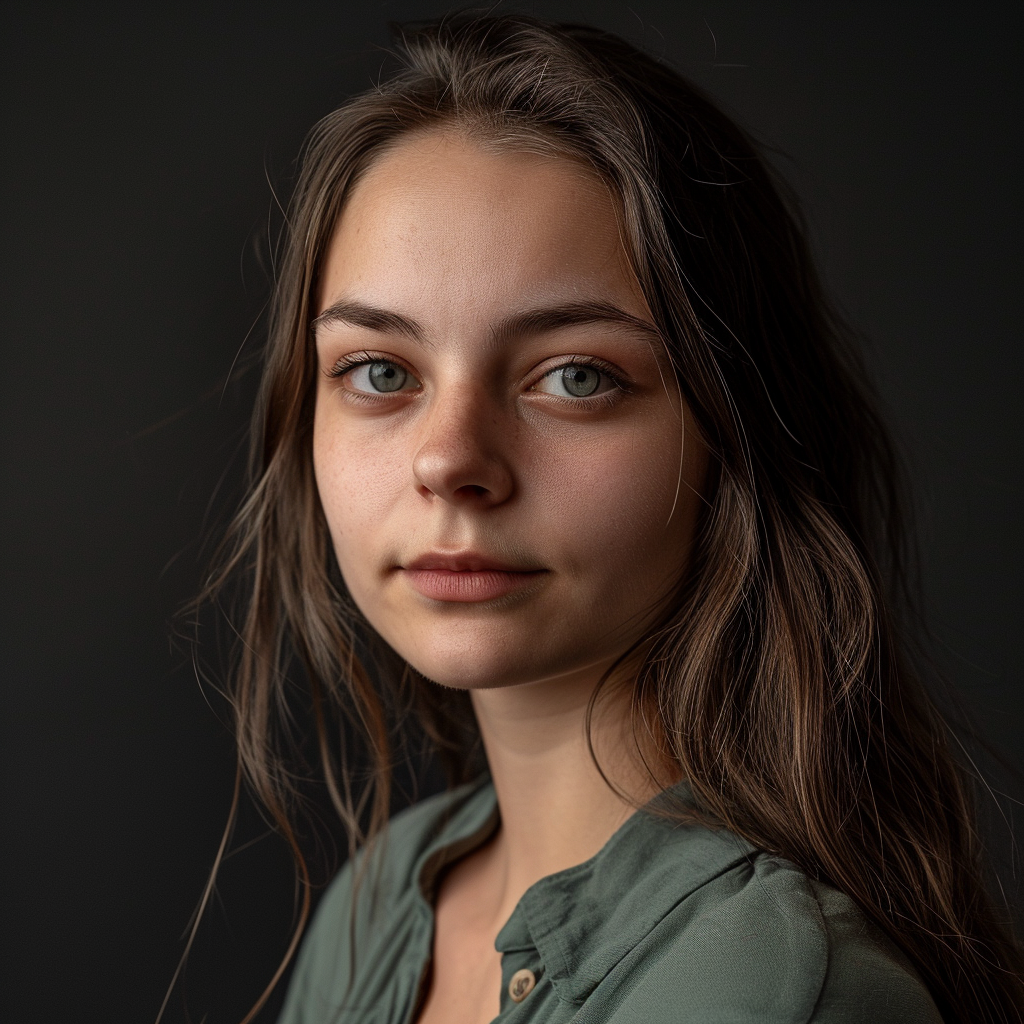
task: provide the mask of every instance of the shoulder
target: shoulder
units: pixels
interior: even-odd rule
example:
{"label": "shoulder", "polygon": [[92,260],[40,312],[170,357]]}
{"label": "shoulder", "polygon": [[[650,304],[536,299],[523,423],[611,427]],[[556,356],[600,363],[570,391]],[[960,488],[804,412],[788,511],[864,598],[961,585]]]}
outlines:
{"label": "shoulder", "polygon": [[466,802],[479,792],[480,785],[476,783],[431,797],[393,816],[381,838],[340,869],[321,897],[301,945],[278,1024],[319,1024],[347,986],[354,967],[353,957],[356,948],[367,954],[380,932],[379,922],[413,910],[417,897],[416,867]]}
{"label": "shoulder", "polygon": [[322,897],[310,934],[314,934],[350,911],[355,886],[358,913],[377,913],[404,899],[417,885],[417,867],[427,853],[452,826],[482,789],[481,782],[474,782],[430,797],[401,811],[391,818],[386,828],[369,849],[360,850],[353,863],[346,864],[330,884]]}
{"label": "shoulder", "polygon": [[[650,1016],[643,1013],[636,1019],[767,1024],[941,1024],[941,1018],[927,990],[902,953],[875,927],[847,896],[828,886],[811,880],[790,861],[757,852],[700,888],[675,909],[680,918],[654,958],[633,996],[642,1003],[650,1000]],[[682,1018],[665,1014],[673,999],[691,1009]]]}

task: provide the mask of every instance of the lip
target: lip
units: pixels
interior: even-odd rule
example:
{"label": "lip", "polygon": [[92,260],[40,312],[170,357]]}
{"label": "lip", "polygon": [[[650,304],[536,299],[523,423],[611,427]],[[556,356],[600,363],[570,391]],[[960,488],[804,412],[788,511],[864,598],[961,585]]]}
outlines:
{"label": "lip", "polygon": [[416,558],[401,566],[404,570],[419,571],[445,570],[454,572],[465,571],[531,572],[542,571],[537,566],[516,565],[470,550],[447,553],[437,552],[429,552]]}
{"label": "lip", "polygon": [[547,570],[515,565],[475,552],[467,551],[456,553],[426,553],[399,567],[400,571],[414,589],[423,596],[437,601],[454,602],[478,602],[492,600],[528,589],[546,574]]}

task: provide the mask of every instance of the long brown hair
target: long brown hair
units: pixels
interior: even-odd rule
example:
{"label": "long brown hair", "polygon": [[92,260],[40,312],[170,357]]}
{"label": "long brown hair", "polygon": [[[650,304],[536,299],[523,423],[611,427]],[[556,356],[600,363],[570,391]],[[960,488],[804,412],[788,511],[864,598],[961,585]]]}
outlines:
{"label": "long brown hair", "polygon": [[[382,832],[389,816],[396,753],[410,724],[422,729],[456,781],[479,766],[479,739],[466,695],[423,683],[408,666],[366,665],[372,632],[347,594],[333,555],[313,476],[311,453],[315,371],[310,325],[320,263],[337,217],[358,175],[399,136],[433,128],[463,133],[482,144],[563,154],[596,170],[618,197],[626,249],[712,458],[707,501],[692,562],[668,614],[646,640],[634,688],[634,715],[657,722],[665,753],[689,782],[699,813],[848,894],[910,958],[948,1022],[1022,1020],[1022,952],[986,891],[970,786],[951,753],[947,726],[924,693],[906,635],[906,564],[897,463],[854,348],[823,297],[793,201],[744,132],[675,71],[610,34],[578,25],[551,25],[526,17],[465,15],[398,30],[398,69],[389,79],[321,120],[310,136],[289,210],[253,434],[252,482],[200,601],[212,599],[232,580],[244,581],[237,664],[229,686],[237,734],[239,771],[292,847],[305,896],[290,958],[309,914],[309,875],[294,828],[288,686],[303,686],[313,709],[319,768],[353,848]],[[302,662],[301,682],[288,681],[292,659]]]}

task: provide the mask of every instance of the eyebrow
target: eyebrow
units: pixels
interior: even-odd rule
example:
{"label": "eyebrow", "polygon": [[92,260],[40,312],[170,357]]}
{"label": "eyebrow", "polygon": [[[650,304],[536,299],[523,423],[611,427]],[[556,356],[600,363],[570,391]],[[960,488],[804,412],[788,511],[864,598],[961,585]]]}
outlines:
{"label": "eyebrow", "polygon": [[[653,324],[612,304],[595,301],[580,301],[516,312],[505,317],[490,332],[490,343],[498,348],[524,335],[543,333],[587,324],[602,323],[621,327],[660,341],[662,336]],[[423,327],[412,318],[399,313],[355,301],[343,299],[333,304],[312,320],[310,327],[314,333],[321,327],[342,323],[385,333],[404,335],[425,346],[429,346]]]}
{"label": "eyebrow", "polygon": [[421,343],[425,340],[422,329],[416,321],[401,314],[353,301],[341,300],[331,305],[311,321],[310,328],[314,334],[319,328],[341,323],[386,333],[406,335]]}

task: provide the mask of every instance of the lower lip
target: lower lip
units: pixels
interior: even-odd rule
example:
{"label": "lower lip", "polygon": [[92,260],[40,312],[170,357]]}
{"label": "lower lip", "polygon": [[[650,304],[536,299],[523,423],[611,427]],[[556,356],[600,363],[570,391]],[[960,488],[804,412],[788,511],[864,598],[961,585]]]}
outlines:
{"label": "lower lip", "polygon": [[524,590],[545,574],[545,570],[522,572],[491,570],[472,571],[440,570],[412,570],[406,569],[402,571],[413,588],[424,597],[446,602],[477,602],[491,600]]}

